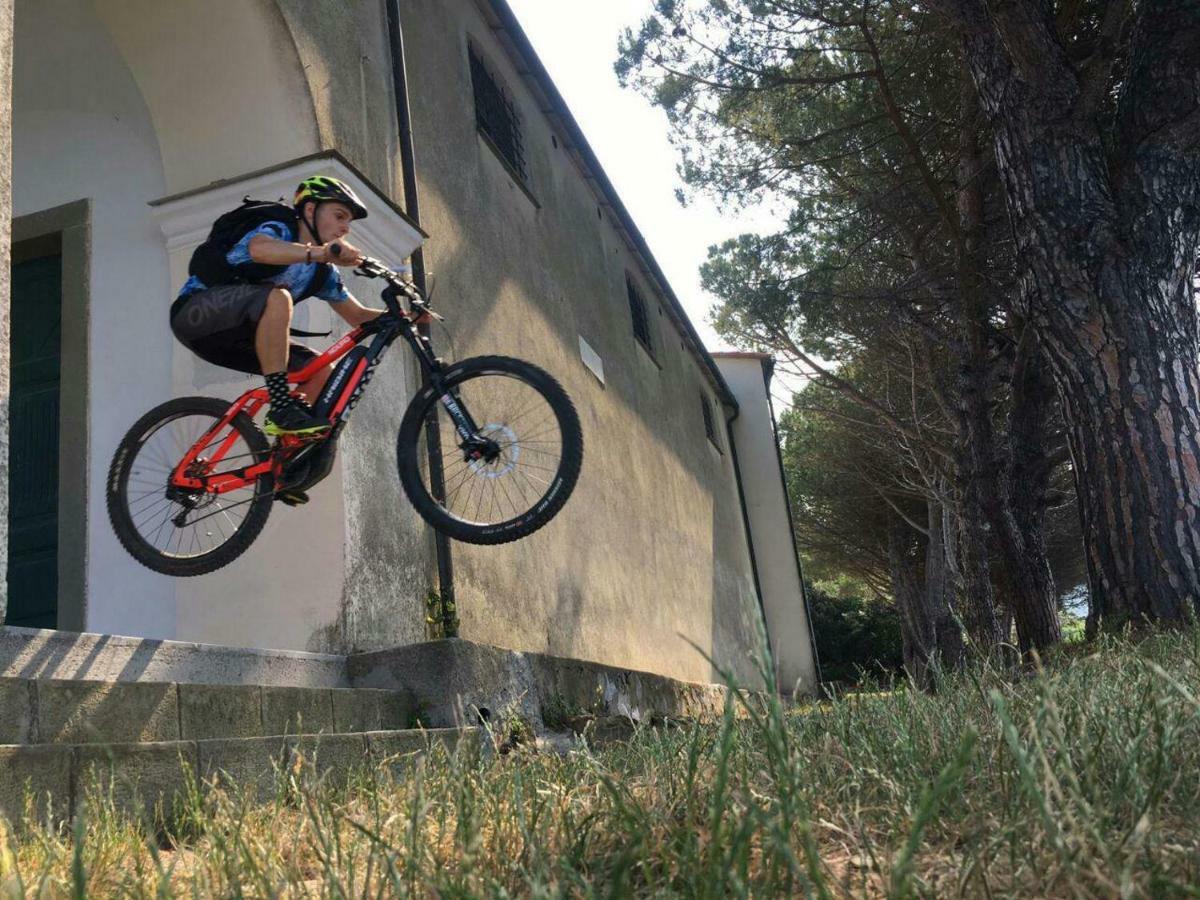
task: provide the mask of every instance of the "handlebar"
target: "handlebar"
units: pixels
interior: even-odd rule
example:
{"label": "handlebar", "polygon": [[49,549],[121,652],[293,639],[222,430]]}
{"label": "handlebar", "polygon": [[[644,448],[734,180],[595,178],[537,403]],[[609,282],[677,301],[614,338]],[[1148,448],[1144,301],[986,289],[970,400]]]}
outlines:
{"label": "handlebar", "polygon": [[[428,298],[413,282],[404,278],[402,273],[391,268],[371,257],[363,256],[354,270],[357,275],[369,278],[382,278],[388,282],[389,287],[383,290],[383,299],[390,312],[399,316],[409,315],[399,305],[396,298],[401,294],[407,299],[410,312],[416,312],[418,316],[427,314],[440,321],[442,317],[430,309]],[[334,242],[330,247],[330,252],[336,257],[340,256],[342,246]]]}

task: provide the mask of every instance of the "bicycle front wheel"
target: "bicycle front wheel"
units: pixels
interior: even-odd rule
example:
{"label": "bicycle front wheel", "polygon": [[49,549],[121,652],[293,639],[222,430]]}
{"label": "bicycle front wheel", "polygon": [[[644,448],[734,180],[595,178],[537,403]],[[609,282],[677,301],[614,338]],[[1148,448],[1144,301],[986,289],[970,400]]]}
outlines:
{"label": "bicycle front wheel", "polygon": [[[558,513],[574,489],[582,464],[583,442],[578,416],[568,395],[552,376],[530,363],[502,356],[475,357],[449,366],[440,393],[431,386],[422,387],[407,409],[398,434],[398,460],[400,481],[413,507],[434,528],[452,538],[473,544],[500,544],[522,538],[544,526]],[[429,419],[437,439],[434,458],[441,462],[445,489],[436,497],[429,476]],[[463,440],[447,407],[456,405],[476,424],[472,440]]]}

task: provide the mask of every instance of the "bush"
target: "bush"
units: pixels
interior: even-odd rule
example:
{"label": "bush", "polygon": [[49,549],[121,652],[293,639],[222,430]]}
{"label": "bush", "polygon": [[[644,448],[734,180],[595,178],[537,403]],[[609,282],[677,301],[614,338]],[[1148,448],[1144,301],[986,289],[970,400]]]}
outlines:
{"label": "bush", "polygon": [[823,683],[836,682],[843,684],[858,684],[864,676],[887,679],[901,674],[903,669],[903,650],[899,615],[895,608],[875,599],[822,583],[807,587],[810,612]]}

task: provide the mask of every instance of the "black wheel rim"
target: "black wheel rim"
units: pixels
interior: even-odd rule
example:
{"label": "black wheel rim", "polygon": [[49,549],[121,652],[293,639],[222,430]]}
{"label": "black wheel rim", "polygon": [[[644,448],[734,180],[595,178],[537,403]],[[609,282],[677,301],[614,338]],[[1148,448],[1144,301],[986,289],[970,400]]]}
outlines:
{"label": "black wheel rim", "polygon": [[[466,446],[439,399],[431,401],[436,417],[445,490],[439,505],[453,519],[476,526],[491,526],[522,521],[530,513],[540,508],[560,486],[563,457],[562,423],[551,401],[534,385],[516,375],[499,371],[486,371],[467,376],[452,388],[457,403],[468,411],[478,427],[477,436],[491,445],[490,451],[474,458],[469,451],[483,448]],[[425,492],[434,497],[427,464],[428,456],[427,429],[423,427],[417,449]]]}
{"label": "black wheel rim", "polygon": [[[195,559],[211,553],[231,540],[243,527],[259,492],[255,484],[223,494],[187,493],[169,488],[170,475],[187,452],[218,420],[211,415],[200,413],[183,413],[156,424],[143,436],[128,463],[123,483],[123,504],[134,534],[154,553],[169,559]],[[206,474],[217,475],[245,467],[256,461],[256,455],[242,434],[229,425],[211,437],[205,449],[215,451],[232,433],[235,439],[218,465]]]}

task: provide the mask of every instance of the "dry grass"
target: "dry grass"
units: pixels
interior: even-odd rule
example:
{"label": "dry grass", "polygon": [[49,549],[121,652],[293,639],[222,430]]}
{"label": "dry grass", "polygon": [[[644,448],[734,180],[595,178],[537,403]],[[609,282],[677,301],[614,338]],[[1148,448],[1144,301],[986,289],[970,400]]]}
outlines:
{"label": "dry grass", "polygon": [[399,780],[388,770],[357,772],[343,785],[314,782],[303,772],[286,773],[274,797],[257,799],[229,791],[194,792],[165,833],[151,836],[96,795],[72,832],[52,832],[32,825],[19,841],[9,833],[0,851],[0,893],[17,896],[436,896],[747,895],[998,897],[1196,896],[1200,873],[1200,633],[1175,633],[1133,643],[1109,641],[1020,677],[981,664],[968,675],[944,681],[934,696],[898,688],[789,714],[778,706],[744,709],[717,725],[642,732],[626,745],[565,755],[521,753],[489,758],[438,751]]}

